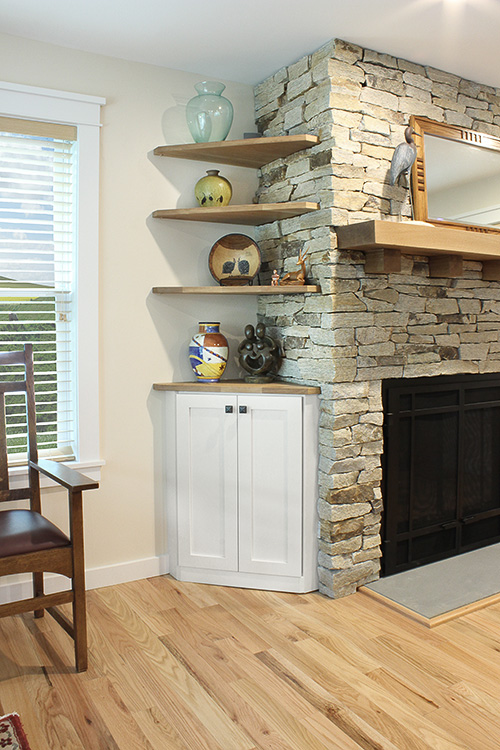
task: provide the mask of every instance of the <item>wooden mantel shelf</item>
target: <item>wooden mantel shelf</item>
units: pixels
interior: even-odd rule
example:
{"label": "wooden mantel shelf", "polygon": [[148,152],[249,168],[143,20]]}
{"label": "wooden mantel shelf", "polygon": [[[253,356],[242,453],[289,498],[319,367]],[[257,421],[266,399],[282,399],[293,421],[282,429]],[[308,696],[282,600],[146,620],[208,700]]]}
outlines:
{"label": "wooden mantel shelf", "polygon": [[257,383],[250,383],[240,380],[225,380],[214,383],[205,383],[196,381],[165,383],[157,383],[153,384],[153,389],[160,391],[183,391],[196,392],[239,393],[300,394],[304,395],[313,394],[319,394],[321,391],[320,387],[275,381],[261,384]]}
{"label": "wooden mantel shelf", "polygon": [[316,145],[319,141],[318,136],[307,134],[267,137],[205,143],[194,143],[164,146],[160,146],[154,149],[154,155],[217,163],[252,168],[256,169],[277,159],[285,157],[309,147]]}
{"label": "wooden mantel shelf", "polygon": [[431,276],[460,276],[463,259],[483,262],[483,278],[487,280],[500,280],[500,234],[490,234],[480,231],[467,231],[460,229],[440,227],[421,222],[396,222],[380,220],[374,220],[337,228],[338,246],[339,250],[359,250],[367,252],[366,272],[377,273],[398,272],[400,268],[400,254],[430,256]]}
{"label": "wooden mantel shelf", "polygon": [[265,295],[318,293],[322,290],[318,285],[277,286],[256,285],[250,286],[246,286],[203,286],[191,287],[181,286],[153,287],[152,292],[155,294],[205,294],[228,295]]}
{"label": "wooden mantel shelf", "polygon": [[152,213],[153,218],[237,224],[250,225],[259,225],[294,217],[317,210],[320,206],[316,203],[305,201],[259,204],[239,205],[211,208],[200,208],[202,207],[157,210]]}

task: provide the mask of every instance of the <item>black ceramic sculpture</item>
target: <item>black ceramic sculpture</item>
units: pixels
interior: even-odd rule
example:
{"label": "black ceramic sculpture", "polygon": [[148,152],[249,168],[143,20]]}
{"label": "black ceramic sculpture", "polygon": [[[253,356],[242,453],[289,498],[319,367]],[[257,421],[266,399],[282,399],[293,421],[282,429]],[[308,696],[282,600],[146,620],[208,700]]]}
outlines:
{"label": "black ceramic sculpture", "polygon": [[245,376],[245,382],[262,383],[270,382],[275,379],[282,362],[281,348],[279,342],[266,334],[266,329],[264,323],[258,323],[255,329],[250,324],[245,327],[245,338],[239,345],[238,349],[240,366],[249,374]]}

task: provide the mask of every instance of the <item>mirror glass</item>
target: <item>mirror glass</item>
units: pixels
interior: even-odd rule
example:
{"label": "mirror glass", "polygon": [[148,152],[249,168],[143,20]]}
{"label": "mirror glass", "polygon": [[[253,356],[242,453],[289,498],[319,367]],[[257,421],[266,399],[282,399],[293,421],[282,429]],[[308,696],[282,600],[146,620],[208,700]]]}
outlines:
{"label": "mirror glass", "polygon": [[490,150],[468,143],[444,139],[425,133],[424,140],[428,211],[428,219],[450,220],[461,223],[496,227],[500,227],[500,152]]}
{"label": "mirror glass", "polygon": [[410,124],[413,129],[417,153],[412,169],[411,185],[414,219],[444,226],[494,233],[500,232],[500,139],[491,135],[444,123],[440,123],[421,117],[411,117]]}

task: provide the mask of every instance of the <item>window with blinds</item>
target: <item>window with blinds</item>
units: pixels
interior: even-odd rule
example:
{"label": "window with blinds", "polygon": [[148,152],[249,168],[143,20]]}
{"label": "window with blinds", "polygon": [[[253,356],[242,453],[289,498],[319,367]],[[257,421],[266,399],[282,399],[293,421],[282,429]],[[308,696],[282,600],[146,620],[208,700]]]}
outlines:
{"label": "window with blinds", "polygon": [[[77,165],[77,134],[76,127],[0,117],[0,347],[1,351],[22,349],[25,343],[33,343],[38,446],[41,455],[72,457],[74,453],[75,427],[73,345],[75,217],[75,173]],[[25,462],[27,449],[24,396],[11,393],[6,404],[9,455],[13,463]],[[16,380],[16,372],[11,367],[12,372],[4,374]]]}

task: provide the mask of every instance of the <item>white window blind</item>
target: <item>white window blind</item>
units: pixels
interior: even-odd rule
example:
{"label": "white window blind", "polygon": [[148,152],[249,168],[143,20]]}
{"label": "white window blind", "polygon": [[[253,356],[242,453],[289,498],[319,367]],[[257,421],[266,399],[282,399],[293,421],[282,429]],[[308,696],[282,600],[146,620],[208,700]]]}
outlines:
{"label": "white window blind", "polygon": [[[76,127],[0,117],[0,348],[4,351],[23,348],[25,343],[32,343],[34,352],[38,447],[41,455],[74,456],[75,430],[75,393],[73,351],[74,284],[75,204],[75,181],[77,161]],[[6,404],[9,454],[14,462],[26,460],[26,433],[24,396],[12,394]],[[8,376],[16,379],[15,367]]]}

